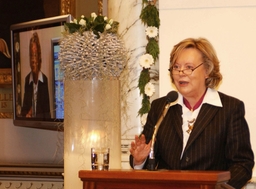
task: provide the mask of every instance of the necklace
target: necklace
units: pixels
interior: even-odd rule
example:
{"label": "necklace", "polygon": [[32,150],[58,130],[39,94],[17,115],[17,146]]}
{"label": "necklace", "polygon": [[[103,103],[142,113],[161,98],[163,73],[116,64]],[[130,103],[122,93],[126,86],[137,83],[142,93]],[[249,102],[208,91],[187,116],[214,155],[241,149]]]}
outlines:
{"label": "necklace", "polygon": [[191,119],[193,120],[187,120],[188,124],[188,130],[185,131],[189,134],[190,134],[194,126],[195,120],[195,118]]}

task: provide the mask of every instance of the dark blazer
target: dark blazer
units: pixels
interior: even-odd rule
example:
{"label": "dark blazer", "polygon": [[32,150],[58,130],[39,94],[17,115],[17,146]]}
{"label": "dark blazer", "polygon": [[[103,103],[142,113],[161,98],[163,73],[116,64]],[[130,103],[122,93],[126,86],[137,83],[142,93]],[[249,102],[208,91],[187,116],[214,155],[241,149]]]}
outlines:
{"label": "dark blazer", "polygon": [[[48,80],[44,73],[43,76],[43,81],[45,82],[40,82],[42,81],[38,80],[38,89],[37,102],[36,111],[37,113],[36,118],[50,118],[50,110],[49,97],[48,84]],[[24,118],[32,106],[33,87],[33,82],[29,83],[30,74],[28,74],[25,79],[25,91],[22,109],[21,113]]]}
{"label": "dark blazer", "polygon": [[[240,188],[245,185],[252,175],[252,169],[254,165],[254,157],[250,142],[250,136],[248,126],[244,117],[245,111],[243,102],[235,98],[231,97],[219,92],[220,97],[223,107],[218,107],[207,104],[203,104],[199,113],[181,159],[183,143],[182,118],[182,109],[181,105],[177,104],[169,108],[168,112],[161,125],[158,131],[155,144],[155,157],[158,164],[158,169],[181,170],[229,170],[231,173],[231,178],[229,184],[236,188]],[[142,133],[146,136],[147,142],[151,140],[155,124],[160,116],[166,103],[166,98],[162,97],[152,102],[151,110],[148,115],[148,119]],[[131,155],[130,161],[131,167],[133,159]],[[144,167],[145,169],[147,166],[147,161]]]}

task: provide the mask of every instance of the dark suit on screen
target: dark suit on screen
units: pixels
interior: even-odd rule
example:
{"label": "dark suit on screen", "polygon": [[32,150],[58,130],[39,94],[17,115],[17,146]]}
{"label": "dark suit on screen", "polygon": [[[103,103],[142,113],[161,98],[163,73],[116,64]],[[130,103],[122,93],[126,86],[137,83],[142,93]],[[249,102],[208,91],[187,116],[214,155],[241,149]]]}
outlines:
{"label": "dark suit on screen", "polygon": [[[254,165],[254,156],[251,148],[249,130],[247,123],[244,117],[245,111],[243,102],[235,98],[231,97],[219,92],[220,97],[223,107],[219,107],[207,104],[203,104],[197,118],[183,153],[181,158],[183,143],[182,118],[182,107],[178,104],[170,107],[158,131],[155,144],[155,152],[156,160],[158,163],[158,169],[181,170],[229,170],[231,173],[231,178],[229,184],[236,188],[240,188],[252,177],[252,169]],[[146,125],[144,127],[143,133],[146,137],[147,143],[151,140],[155,124],[160,116],[166,103],[166,98],[164,97],[153,101]],[[133,166],[133,159],[131,155],[130,162],[131,166]],[[143,167],[147,168],[147,161]]]}
{"label": "dark suit on screen", "polygon": [[[38,81],[38,90],[37,99],[36,114],[36,118],[50,118],[50,111],[49,96],[48,85],[48,81],[47,77],[43,74],[43,82],[39,80]],[[30,109],[32,107],[33,89],[33,82],[30,82],[29,84],[30,78],[30,74],[28,74],[25,79],[25,91],[23,103],[22,111],[21,113],[24,118]]]}

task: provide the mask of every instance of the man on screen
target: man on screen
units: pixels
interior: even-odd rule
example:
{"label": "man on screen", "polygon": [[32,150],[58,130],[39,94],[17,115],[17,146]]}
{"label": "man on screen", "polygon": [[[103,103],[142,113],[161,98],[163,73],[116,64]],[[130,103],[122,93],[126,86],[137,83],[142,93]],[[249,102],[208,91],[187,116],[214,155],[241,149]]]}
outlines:
{"label": "man on screen", "polygon": [[42,118],[50,118],[50,106],[49,99],[48,80],[46,76],[41,70],[42,57],[41,56],[41,48],[39,38],[37,32],[34,32],[30,40],[29,48],[29,52],[30,64],[31,72],[26,76],[25,81],[25,92],[24,96],[22,109],[21,113],[23,117]]}

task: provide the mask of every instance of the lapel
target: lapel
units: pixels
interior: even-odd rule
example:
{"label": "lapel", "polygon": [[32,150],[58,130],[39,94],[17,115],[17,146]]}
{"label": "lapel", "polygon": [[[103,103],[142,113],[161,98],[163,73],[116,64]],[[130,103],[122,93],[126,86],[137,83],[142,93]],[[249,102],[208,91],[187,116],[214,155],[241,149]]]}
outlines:
{"label": "lapel", "polygon": [[176,105],[169,109],[169,112],[171,116],[172,119],[171,120],[172,125],[174,125],[176,132],[177,130],[178,135],[182,142],[183,137],[182,124],[182,116],[181,118],[182,112],[182,107],[178,104],[176,104]]}
{"label": "lapel", "polygon": [[215,115],[219,109],[219,107],[217,107],[207,104],[203,104],[200,111],[198,116],[194,125],[193,131],[192,131],[186,146],[185,149],[186,151],[193,142],[205,128],[206,127],[207,127],[212,119]]}

